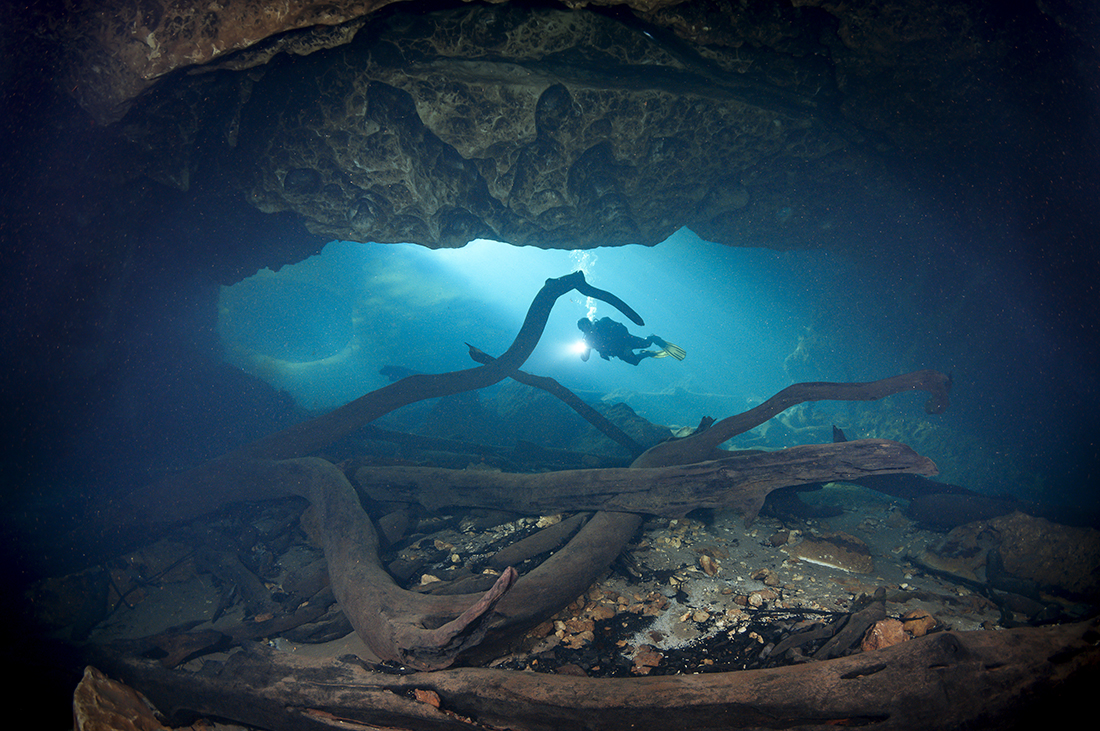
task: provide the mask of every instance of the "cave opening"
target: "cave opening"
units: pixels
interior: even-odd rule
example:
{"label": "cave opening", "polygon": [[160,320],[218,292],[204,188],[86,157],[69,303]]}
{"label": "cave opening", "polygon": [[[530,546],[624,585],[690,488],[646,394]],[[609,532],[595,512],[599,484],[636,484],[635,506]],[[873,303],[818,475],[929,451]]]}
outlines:
{"label": "cave opening", "polygon": [[[865,264],[837,253],[728,247],[703,240],[686,228],[656,246],[604,247],[582,251],[546,250],[478,239],[461,248],[432,250],[418,245],[331,241],[318,255],[275,272],[266,270],[220,291],[218,328],[226,362],[289,394],[302,409],[317,413],[338,407],[409,373],[443,373],[470,367],[466,342],[494,355],[504,352],[523,320],[528,300],[546,279],[580,269],[591,282],[635,302],[647,324],[641,328],[625,322],[640,337],[655,334],[688,350],[686,360],[643,360],[638,366],[595,357],[584,363],[576,351],[579,317],[626,319],[607,305],[573,293],[553,308],[544,338],[525,365],[525,371],[555,379],[593,405],[624,403],[645,419],[675,430],[696,425],[702,416],[743,412],[790,384],[811,381],[867,381],[927,366],[926,353],[913,346],[926,326],[918,312],[880,306],[898,283],[867,269]],[[915,397],[898,396],[891,408],[822,403],[800,407],[738,439],[734,446],[780,448],[798,442],[830,442],[834,424],[851,433],[916,439],[939,459],[946,478],[981,485],[993,484],[996,468],[988,459],[959,460],[948,444],[996,444],[996,434],[966,434],[967,413],[920,418]],[[562,447],[570,428],[525,430],[517,424],[473,427],[477,412],[454,414],[471,431],[496,444],[526,436],[546,447]],[[441,416],[432,401],[387,417],[391,427],[461,436],[462,426],[428,426],[424,420]],[[508,411],[509,387],[497,385],[479,395],[481,405],[497,415]]]}
{"label": "cave opening", "polygon": [[469,342],[490,353],[504,351],[523,318],[527,301],[545,279],[580,269],[588,278],[643,304],[646,327],[631,329],[644,337],[652,332],[685,346],[693,356],[684,364],[650,362],[634,368],[619,361],[583,363],[571,350],[580,336],[576,323],[580,317],[618,316],[607,307],[575,295],[554,309],[545,339],[527,365],[532,371],[553,376],[577,391],[662,396],[646,408],[665,422],[683,425],[698,419],[699,403],[687,404],[668,397],[675,391],[711,401],[710,408],[740,408],[798,379],[823,379],[830,370],[853,376],[894,365],[871,351],[882,346],[871,332],[860,338],[869,351],[856,357],[819,343],[811,355],[808,344],[824,313],[834,309],[827,280],[837,280],[847,264],[822,252],[777,252],[761,249],[735,249],[704,241],[685,229],[657,246],[608,247],[582,251],[545,250],[478,239],[459,249],[430,250],[414,244],[381,244],[332,241],[317,256],[274,272],[266,270],[221,291],[218,326],[227,361],[291,394],[302,407],[313,410],[334,408],[388,382],[380,370],[386,366],[432,373],[469,367],[463,343]]}

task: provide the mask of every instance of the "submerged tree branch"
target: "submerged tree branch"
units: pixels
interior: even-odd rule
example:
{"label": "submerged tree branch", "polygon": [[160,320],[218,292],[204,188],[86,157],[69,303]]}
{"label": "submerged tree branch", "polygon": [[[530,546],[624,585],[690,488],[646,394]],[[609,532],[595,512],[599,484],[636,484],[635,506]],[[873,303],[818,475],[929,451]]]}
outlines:
{"label": "submerged tree branch", "polygon": [[718,445],[763,423],[789,408],[805,402],[827,400],[852,401],[872,401],[907,391],[923,390],[931,394],[925,405],[926,412],[932,414],[943,413],[949,405],[950,377],[933,370],[923,370],[876,381],[861,383],[845,383],[811,382],[795,384],[785,388],[755,408],[719,421],[709,428],[682,439],[665,442],[650,448],[636,460],[633,466],[652,467],[691,463],[720,458],[727,453],[718,450]]}
{"label": "submerged tree branch", "polygon": [[640,525],[641,517],[635,514],[602,512],[595,515],[561,551],[518,580],[514,569],[506,568],[493,588],[485,594],[428,595],[400,588],[381,563],[377,531],[344,474],[329,462],[315,457],[267,462],[257,465],[258,477],[309,500],[319,519],[334,595],[356,631],[377,656],[419,669],[437,669],[450,666],[460,654],[470,651],[485,641],[491,644],[504,643],[517,630],[542,622],[585,591],[618,555],[623,545]]}
{"label": "submerged tree branch", "polygon": [[336,598],[359,635],[381,657],[422,669],[447,668],[459,654],[477,646],[491,628],[499,634],[543,620],[585,590],[616,556],[642,520],[637,515],[600,513],[591,520],[556,558],[543,564],[516,586],[516,571],[507,567],[489,593],[474,595],[429,596],[400,589],[380,563],[377,532],[343,473],[328,461],[303,457],[386,413],[417,401],[478,389],[492,384],[515,372],[538,344],[553,305],[560,296],[573,290],[612,304],[640,326],[645,322],[615,295],[587,284],[581,271],[546,282],[532,302],[524,322],[511,347],[502,356],[483,366],[451,373],[410,376],[364,396],[325,415],[264,438],[162,483],[129,509],[128,519],[150,523],[176,521],[203,514],[231,502],[294,495],[305,496],[320,516],[326,557]]}
{"label": "submerged tree branch", "polygon": [[[600,511],[557,554],[521,579],[508,567],[488,593],[472,595],[425,595],[401,589],[381,565],[376,530],[343,472],[325,460],[305,456],[390,411],[421,400],[482,388],[514,374],[536,346],[556,298],[574,289],[614,305],[640,326],[644,321],[617,297],[587,284],[581,271],[547,282],[534,299],[515,341],[503,355],[476,368],[435,375],[413,375],[364,396],[328,414],[264,438],[160,484],[145,500],[145,517],[168,521],[197,516],[230,502],[296,494],[307,498],[319,516],[334,594],[360,637],[381,657],[422,669],[444,668],[487,643],[504,643],[518,630],[544,620],[585,590],[611,563],[641,523],[640,513],[681,514],[700,506],[735,506],[753,519],[770,490],[791,484],[857,477],[878,472],[934,472],[934,465],[900,444],[871,440],[738,456],[719,462],[655,469],[638,469],[707,460],[732,425],[760,422],[795,403],[816,398],[873,399],[912,388],[931,390],[938,384],[945,405],[946,387],[931,371],[869,384],[801,384],[788,388],[752,412],[720,422],[695,440],[679,440],[671,450],[645,452],[629,470],[594,470],[525,477],[520,491],[528,496],[525,512],[586,508]],[[489,505],[502,508],[516,484],[497,485],[495,493],[487,493],[485,472],[475,474],[475,483],[451,486],[444,495],[418,495],[427,504],[483,504],[484,494],[495,495]],[[359,478],[374,483],[382,500],[396,497],[395,473],[368,469]],[[438,478],[438,473],[426,473],[418,489]],[[707,454],[691,460],[699,450]]]}
{"label": "submerged tree branch", "polygon": [[[634,459],[645,450],[632,438],[569,390],[552,378],[530,374],[518,369],[510,375],[512,379],[529,386],[543,390],[559,399],[606,436],[625,448]],[[467,344],[472,359],[480,363],[487,364],[493,361],[493,357],[471,345]]]}

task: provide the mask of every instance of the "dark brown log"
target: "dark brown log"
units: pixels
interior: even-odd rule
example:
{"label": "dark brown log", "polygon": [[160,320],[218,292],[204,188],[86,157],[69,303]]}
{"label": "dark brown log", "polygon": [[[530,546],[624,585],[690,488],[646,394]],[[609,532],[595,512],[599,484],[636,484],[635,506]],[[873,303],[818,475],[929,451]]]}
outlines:
{"label": "dark brown log", "polygon": [[[229,503],[298,494],[307,498],[320,516],[333,591],[358,634],[380,656],[423,669],[448,667],[459,654],[481,643],[491,623],[500,633],[545,618],[572,600],[608,566],[641,522],[636,515],[606,516],[589,523],[551,565],[557,572],[534,571],[500,612],[491,612],[516,581],[515,570],[505,569],[496,585],[482,596],[458,595],[425,596],[400,589],[378,559],[378,537],[345,476],[330,463],[316,459],[291,459],[312,452],[395,409],[422,400],[486,387],[510,375],[526,360],[539,340],[556,298],[572,290],[610,303],[640,326],[645,322],[617,296],[589,285],[580,271],[560,278],[547,280],[532,302],[524,322],[511,347],[492,363],[463,371],[434,375],[414,374],[364,396],[325,415],[264,438],[168,480],[138,498],[125,509],[126,519],[140,524],[174,521],[195,517]],[[600,528],[610,533],[591,535]]]}
{"label": "dark brown log", "polygon": [[[537,344],[554,301],[572,288],[612,303],[640,325],[642,320],[615,296],[589,286],[580,272],[547,282],[532,303],[526,319],[512,346],[499,358],[477,368],[448,374],[410,376],[365,396],[326,415],[265,438],[167,481],[144,505],[162,519],[184,519],[233,501],[299,494],[310,500],[320,517],[334,594],[358,633],[379,656],[424,669],[447,667],[461,654],[475,649],[492,629],[492,642],[503,641],[508,632],[547,617],[576,596],[613,560],[641,522],[637,515],[615,512],[599,512],[566,547],[513,588],[517,575],[509,568],[485,595],[428,596],[402,590],[383,569],[378,557],[378,537],[345,476],[324,460],[288,459],[307,454],[397,408],[424,399],[485,387],[515,372]],[[754,457],[739,458],[729,465],[699,468],[697,483],[722,483],[737,478],[747,487],[735,496],[708,497],[712,505],[735,505],[753,518],[769,490],[783,485],[868,474],[864,468],[827,467],[823,473],[820,460],[831,455],[790,452],[792,472],[778,474],[775,463],[757,464]],[[678,514],[707,503],[675,491],[654,499],[656,485],[632,486],[645,480],[636,475],[620,475],[611,496],[606,485],[592,509],[658,513],[653,504]],[[876,383],[855,388],[832,385],[827,393],[854,393],[853,398],[877,398]],[[786,400],[775,396],[776,408],[796,396],[804,401],[823,391],[810,384]],[[890,471],[924,471],[929,467],[911,462],[887,467]],[[892,459],[881,445],[859,459],[875,454]],[[853,452],[862,448],[857,442],[842,447]],[[583,479],[597,473],[580,471],[572,474]],[[557,509],[578,509],[580,505],[566,505]]]}
{"label": "dark brown log", "polygon": [[[877,731],[936,731],[1014,728],[1025,722],[1022,712],[1043,710],[1044,726],[1072,721],[1063,707],[1068,689],[1080,692],[1096,681],[1100,655],[1095,621],[1052,627],[933,634],[878,651],[775,669],[680,676],[604,679],[480,669],[462,669],[398,676],[371,672],[359,664],[282,654],[261,646],[233,655],[218,671],[171,671],[148,659],[102,655],[94,659],[100,669],[141,690],[170,719],[188,723],[195,714],[218,717],[275,731],[314,731],[334,728],[333,717],[345,720],[342,729],[361,724],[398,729],[434,730],[506,728],[516,731],[620,730],[643,727],[670,729],[824,729],[853,725]],[[439,707],[416,700],[416,690],[424,697],[438,696]]]}
{"label": "dark brown log", "polygon": [[[567,544],[535,569],[523,576],[499,604],[491,621],[492,634],[485,642],[486,646],[495,647],[506,643],[514,632],[528,628],[548,618],[566,606],[587,589],[603,574],[620,553],[641,525],[642,515],[602,511],[595,514]],[[474,652],[481,654],[484,648],[479,648]]]}
{"label": "dark brown log", "polygon": [[[780,461],[789,471],[777,476],[775,459],[766,455],[735,458],[728,463],[680,468],[679,481],[712,485],[702,501],[678,485],[659,484],[655,470],[632,470],[630,474],[595,478],[593,470],[573,473],[596,498],[598,512],[565,547],[520,581],[509,568],[485,595],[429,596],[401,590],[380,564],[376,531],[342,472],[320,459],[291,459],[310,453],[396,408],[421,400],[486,387],[514,373],[535,348],[555,298],[573,289],[613,304],[640,325],[643,321],[615,296],[589,286],[580,272],[545,282],[512,346],[497,361],[456,373],[409,376],[330,413],[265,438],[165,482],[132,514],[135,519],[180,520],[210,511],[229,502],[297,494],[309,499],[320,517],[334,594],[360,636],[379,656],[422,669],[441,668],[507,641],[514,631],[546,618],[577,596],[610,564],[641,523],[640,515],[609,510],[681,513],[701,505],[736,506],[751,519],[771,489],[788,484],[850,478],[878,471],[930,471],[931,463],[896,444],[868,442],[789,451]],[[802,718],[873,723],[891,716],[860,710],[868,704],[818,704],[816,686],[867,675],[887,682],[893,676],[879,665],[843,667],[819,678],[794,677],[789,688],[774,671],[730,685],[721,678],[656,678],[624,684],[481,670],[398,678],[370,674],[355,665],[308,665],[279,655],[239,653],[217,675],[167,674],[142,660],[119,661],[118,668],[139,676],[136,685],[149,694],[166,693],[165,708],[174,713],[191,710],[272,729],[322,729],[353,722],[421,729],[483,727],[483,722],[513,728],[627,728],[643,722],[699,728],[743,727]],[[706,430],[697,441],[645,454],[635,467],[682,464],[708,458],[732,424],[758,423],[796,403],[817,398],[876,399],[902,390],[925,388],[946,405],[946,384],[929,371],[870,384],[802,384],[788,388],[757,409]],[[443,699],[442,709],[410,699],[407,692],[430,689]],[[957,641],[925,665],[941,676],[946,656],[958,649]],[[899,689],[886,682],[880,696],[893,700]],[[730,481],[741,483],[743,490],[723,493]],[[776,701],[758,702],[770,688]],[[617,493],[607,487],[617,477]]]}
{"label": "dark brown log", "polygon": [[949,406],[950,377],[932,370],[923,370],[868,383],[838,383],[812,382],[795,384],[786,388],[753,409],[717,422],[709,428],[682,439],[662,443],[651,448],[641,455],[631,466],[648,467],[695,463],[724,456],[718,445],[767,421],[788,408],[801,403],[820,400],[871,401],[910,390],[923,390],[931,394],[924,408],[930,414],[940,414]]}
{"label": "dark brown log", "polygon": [[418,468],[367,468],[356,477],[367,482],[367,492],[382,500],[409,499],[434,507],[453,505],[504,507],[529,513],[582,509],[602,510],[561,550],[514,586],[516,572],[507,568],[496,585],[483,595],[426,595],[401,589],[380,563],[378,533],[346,477],[332,464],[316,457],[255,464],[249,480],[309,499],[321,525],[333,592],[356,632],[378,656],[424,670],[448,667],[461,655],[473,652],[483,641],[492,648],[507,642],[513,633],[551,616],[585,590],[614,559],[640,525],[639,513],[681,515],[699,507],[734,507],[753,520],[769,491],[786,485],[854,477],[884,471],[935,471],[934,465],[904,445],[882,440],[861,440],[837,444],[801,447],[769,453],[754,453],[698,465],[650,469],[590,470],[525,475]]}
{"label": "dark brown log", "polygon": [[359,469],[354,476],[358,485],[371,499],[416,502],[432,510],[450,506],[493,507],[529,514],[543,514],[574,510],[600,510],[641,513],[680,517],[697,508],[734,508],[744,515],[748,524],[755,519],[768,493],[780,487],[838,480],[849,480],[873,474],[904,472],[936,474],[935,464],[905,445],[885,440],[860,440],[834,444],[801,446],[773,452],[747,452],[711,461],[673,467],[578,470],[531,474],[520,474],[410,467],[372,467]]}

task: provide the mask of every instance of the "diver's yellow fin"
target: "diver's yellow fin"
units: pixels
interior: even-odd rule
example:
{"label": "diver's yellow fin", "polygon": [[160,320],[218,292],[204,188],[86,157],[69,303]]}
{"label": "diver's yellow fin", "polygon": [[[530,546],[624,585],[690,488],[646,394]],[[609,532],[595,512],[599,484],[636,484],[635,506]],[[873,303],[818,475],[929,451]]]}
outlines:
{"label": "diver's yellow fin", "polygon": [[667,351],[663,350],[659,351],[650,351],[651,353],[650,357],[655,359],[667,357],[670,355]]}
{"label": "diver's yellow fin", "polygon": [[[663,356],[670,356],[680,361],[684,360],[687,354],[685,350],[672,343],[665,342],[662,352]],[[662,355],[658,355],[657,357],[662,357]]]}

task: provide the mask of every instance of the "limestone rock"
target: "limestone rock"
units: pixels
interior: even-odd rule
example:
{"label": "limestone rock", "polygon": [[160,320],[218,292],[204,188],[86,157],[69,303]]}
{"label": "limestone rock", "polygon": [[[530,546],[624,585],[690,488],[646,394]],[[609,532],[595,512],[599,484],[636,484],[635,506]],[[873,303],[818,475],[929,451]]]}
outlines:
{"label": "limestone rock", "polygon": [[242,117],[240,137],[258,141],[252,158],[258,168],[250,199],[265,212],[298,210],[313,233],[350,240],[413,241],[433,247],[458,247],[479,236],[548,249],[660,242],[684,223],[708,232],[779,219],[794,231],[817,220],[813,198],[793,194],[789,187],[808,165],[820,171],[844,164],[846,139],[815,119],[802,96],[773,93],[762,80],[714,78],[708,66],[686,63],[671,47],[634,27],[599,14],[549,9],[518,10],[510,6],[472,6],[414,18],[395,14],[368,23],[353,43],[268,72],[250,91],[267,113]]}
{"label": "limestone rock", "polygon": [[1100,601],[1100,532],[1092,528],[1080,528],[1064,526],[1043,519],[1017,512],[988,522],[989,526],[1000,534],[996,553],[1004,573],[1014,578],[1033,582],[1040,587],[1057,589],[1074,597],[1094,602]]}
{"label": "limestone rock", "polygon": [[931,546],[922,553],[919,560],[935,569],[955,574],[974,581],[985,581],[1014,592],[1033,593],[1037,590],[1056,590],[1076,599],[1094,602],[1100,599],[1100,530],[1065,526],[1018,512],[987,521],[971,523],[953,529],[938,546]]}
{"label": "limestone rock", "polygon": [[873,572],[874,564],[867,544],[858,538],[842,532],[812,537],[806,537],[799,543],[782,549],[790,556],[806,562],[854,573],[867,574]]}
{"label": "limestone rock", "polygon": [[878,621],[868,629],[861,643],[861,649],[865,652],[876,650],[895,645],[910,639],[906,633],[902,622],[895,619],[885,619]]}
{"label": "limestone rock", "polygon": [[985,523],[969,523],[952,529],[938,545],[930,546],[918,557],[922,563],[935,569],[960,576],[973,581],[985,581],[988,550],[997,544],[999,539],[996,533]]}
{"label": "limestone rock", "polygon": [[[975,119],[953,112],[979,95],[973,87],[970,67],[994,62],[1004,50],[997,27],[985,31],[997,41],[974,45],[966,35],[978,23],[972,9],[899,3],[887,15],[832,5],[643,0],[625,3],[639,12],[506,4],[405,8],[379,0],[301,3],[289,14],[246,0],[209,5],[147,3],[136,15],[122,0],[110,0],[88,13],[38,31],[66,49],[67,89],[103,123],[123,118],[116,130],[126,142],[116,164],[123,179],[144,176],[186,190],[197,170],[231,179],[239,193],[264,212],[293,212],[319,237],[454,247],[481,236],[523,245],[565,248],[658,243],[683,225],[708,240],[740,246],[766,240],[769,248],[855,247],[871,210],[886,210],[895,226],[910,197],[882,157],[893,147],[923,146],[968,134]],[[926,63],[931,48],[936,59],[952,58],[950,68]],[[953,111],[927,124],[928,109]]]}
{"label": "limestone rock", "polygon": [[631,672],[637,675],[648,675],[652,669],[660,665],[664,657],[663,653],[659,652],[656,648],[650,645],[642,645],[636,651],[634,655],[634,666],[631,668]]}
{"label": "limestone rock", "polygon": [[273,52],[284,50],[300,53],[345,42],[350,37],[343,25],[349,24],[353,35],[357,18],[389,4],[392,0],[336,0],[274,4],[260,0],[225,0],[221,3],[183,2],[168,3],[161,0],[139,3],[126,0],[88,0],[74,3],[62,19],[44,19],[66,48],[69,64],[65,82],[76,90],[83,105],[102,122],[116,121],[128,110],[130,101],[173,70],[205,64],[251,48],[252,65],[265,62]]}
{"label": "limestone rock", "polygon": [[73,714],[76,731],[167,731],[167,727],[158,720],[155,709],[142,694],[119,682],[109,678],[95,668],[87,666],[82,679],[75,690],[73,698]]}
{"label": "limestone rock", "polygon": [[[34,4],[18,15],[11,37],[38,38],[59,61],[54,83],[102,124],[116,151],[90,163],[120,184],[144,177],[185,190],[201,181],[230,181],[225,198],[245,198],[263,211],[294,213],[318,237],[452,247],[484,235],[520,245],[567,248],[658,243],[683,225],[708,240],[731,245],[859,250],[866,230],[902,229],[919,214],[912,205],[913,160],[932,153],[950,161],[956,151],[980,160],[1006,141],[988,138],[990,100],[1044,98],[1052,85],[1041,65],[1023,76],[1024,87],[998,88],[1006,62],[1024,68],[1039,54],[1015,41],[1013,23],[980,3],[906,0],[858,5],[811,0],[787,5],[761,0],[608,0],[553,5],[416,3],[364,0],[294,3],[290,10],[251,0],[216,3],[113,0],[75,0],[60,18]],[[311,254],[310,250],[266,252],[261,265],[276,267]]]}
{"label": "limestone rock", "polygon": [[913,609],[903,615],[901,621],[907,634],[912,637],[923,637],[937,625],[938,621],[928,612],[922,609]]}

